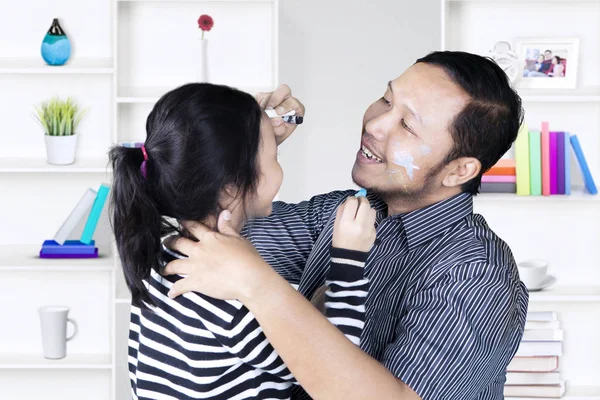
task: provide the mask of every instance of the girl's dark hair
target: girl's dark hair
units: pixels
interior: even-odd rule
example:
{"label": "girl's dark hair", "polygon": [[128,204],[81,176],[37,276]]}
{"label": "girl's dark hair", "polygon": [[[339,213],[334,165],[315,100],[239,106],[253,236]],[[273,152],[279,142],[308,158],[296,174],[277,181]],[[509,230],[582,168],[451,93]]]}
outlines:
{"label": "girl's dark hair", "polygon": [[460,157],[474,157],[480,161],[482,168],[478,176],[463,184],[462,191],[474,194],[478,193],[483,173],[490,169],[511,147],[516,138],[524,117],[521,99],[512,86],[506,73],[491,59],[470,53],[455,51],[437,51],[417,60],[416,63],[424,63],[437,66],[443,69],[451,80],[458,85],[470,96],[470,102],[456,115],[449,128],[454,144],[445,161],[446,164]]}
{"label": "girl's dark hair", "polygon": [[143,281],[149,277],[151,269],[159,272],[163,263],[161,237],[181,230],[168,219],[201,221],[220,212],[219,199],[225,185],[233,185],[240,200],[254,193],[259,174],[257,163],[260,139],[261,110],[257,102],[251,95],[229,87],[202,83],[187,84],[165,94],[156,104],[147,118],[145,147],[148,157],[145,178],[140,169],[144,156],[141,149],[116,146],[111,149],[109,155],[114,174],[111,203],[111,221],[126,281],[131,291],[133,304],[146,309],[145,303],[154,304]]}
{"label": "girl's dark hair", "polygon": [[557,56],[552,57],[555,58],[556,58],[557,62],[557,64],[560,64],[561,62],[561,57]]}

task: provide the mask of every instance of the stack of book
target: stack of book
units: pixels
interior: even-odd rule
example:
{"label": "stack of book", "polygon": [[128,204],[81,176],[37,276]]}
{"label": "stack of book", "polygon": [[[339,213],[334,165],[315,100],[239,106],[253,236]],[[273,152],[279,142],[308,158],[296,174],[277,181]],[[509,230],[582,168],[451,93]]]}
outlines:
{"label": "stack of book", "polygon": [[516,184],[517,180],[516,173],[516,164],[514,159],[502,159],[482,176],[480,191],[483,193],[516,193]]}
{"label": "stack of book", "polygon": [[504,394],[507,400],[545,398],[561,398],[565,392],[565,383],[561,379],[559,369],[559,357],[562,353],[563,332],[560,328],[557,313],[553,311],[537,312],[528,312],[523,338],[516,355],[508,366]]}
{"label": "stack of book", "polygon": [[489,192],[514,193],[520,195],[571,195],[571,150],[572,148],[584,179],[585,187],[589,193],[594,195],[598,193],[597,188],[581,146],[578,137],[567,132],[550,131],[549,122],[542,122],[541,131],[529,131],[528,126],[524,123],[520,129],[515,145],[515,160],[503,159],[497,164],[498,169],[514,165],[515,169],[514,175],[499,176],[494,170],[496,166],[482,176],[481,193]]}
{"label": "stack of book", "polygon": [[[95,245],[93,238],[96,228],[109,193],[109,186],[103,183],[97,191],[91,188],[87,189],[83,196],[59,229],[52,240],[45,240],[40,251],[40,258],[93,258],[98,257],[98,249]],[[87,214],[88,216],[82,234],[79,240],[67,240],[77,225]]]}

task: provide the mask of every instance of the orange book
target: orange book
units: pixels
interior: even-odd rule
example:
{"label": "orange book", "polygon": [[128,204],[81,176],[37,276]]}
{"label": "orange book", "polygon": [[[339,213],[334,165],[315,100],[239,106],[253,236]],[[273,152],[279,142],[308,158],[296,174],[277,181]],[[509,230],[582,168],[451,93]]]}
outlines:
{"label": "orange book", "polygon": [[516,164],[514,159],[500,159],[491,169],[484,174],[490,176],[516,176]]}

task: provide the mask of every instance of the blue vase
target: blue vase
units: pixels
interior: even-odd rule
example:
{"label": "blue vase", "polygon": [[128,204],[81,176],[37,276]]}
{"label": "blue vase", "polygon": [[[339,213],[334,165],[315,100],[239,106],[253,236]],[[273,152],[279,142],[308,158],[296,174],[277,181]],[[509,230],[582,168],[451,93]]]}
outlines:
{"label": "blue vase", "polygon": [[70,57],[71,51],[70,43],[67,37],[56,18],[55,17],[49,30],[45,36],[41,48],[41,53],[42,57],[47,64],[55,66],[64,65]]}

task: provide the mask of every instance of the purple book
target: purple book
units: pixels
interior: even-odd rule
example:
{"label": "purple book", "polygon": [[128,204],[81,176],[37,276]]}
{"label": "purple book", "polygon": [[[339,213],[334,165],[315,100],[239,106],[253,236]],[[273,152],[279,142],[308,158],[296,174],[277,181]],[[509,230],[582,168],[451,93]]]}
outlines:
{"label": "purple book", "polygon": [[47,240],[43,242],[42,248],[43,252],[47,254],[70,254],[74,253],[79,254],[93,254],[95,249],[95,243],[92,239],[92,243],[88,245],[84,244],[77,240],[69,240],[65,241],[63,245],[58,244],[55,240]]}
{"label": "purple book", "polygon": [[558,194],[558,170],[557,157],[557,132],[549,132],[549,136],[550,170],[550,195]]}
{"label": "purple book", "polygon": [[558,194],[565,194],[565,138],[564,140],[565,134],[564,132],[557,132],[557,190]]}
{"label": "purple book", "polygon": [[79,254],[75,253],[65,254],[51,254],[45,253],[43,249],[40,252],[40,258],[63,259],[69,259],[92,258],[97,258],[98,256],[98,249],[96,248],[93,254]]}

